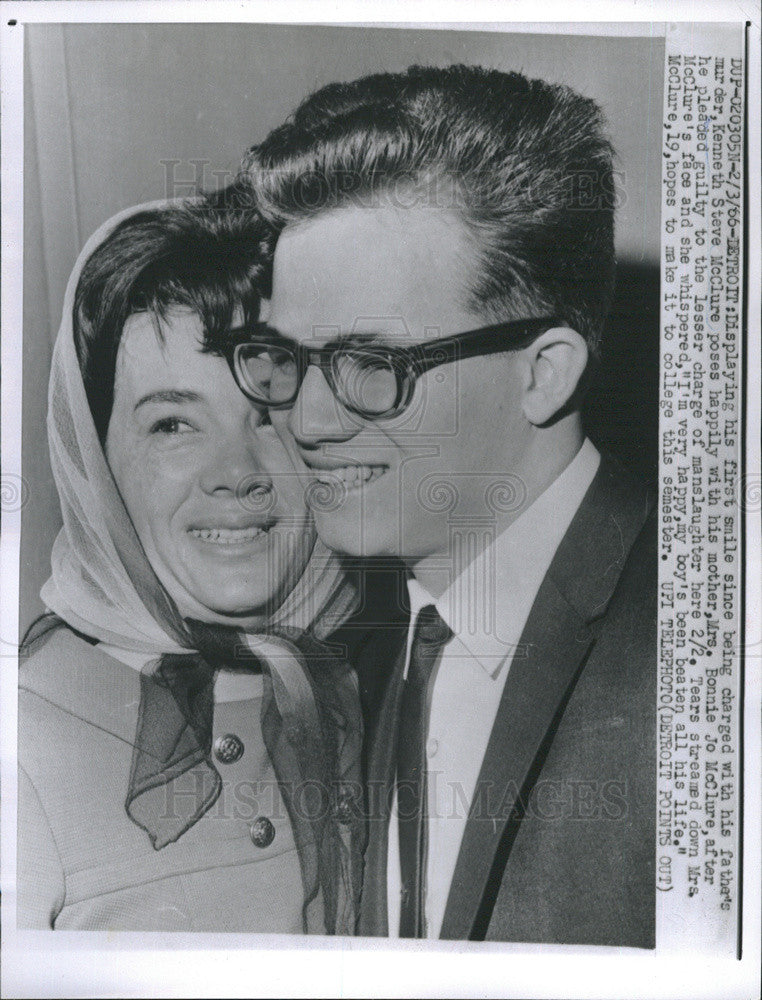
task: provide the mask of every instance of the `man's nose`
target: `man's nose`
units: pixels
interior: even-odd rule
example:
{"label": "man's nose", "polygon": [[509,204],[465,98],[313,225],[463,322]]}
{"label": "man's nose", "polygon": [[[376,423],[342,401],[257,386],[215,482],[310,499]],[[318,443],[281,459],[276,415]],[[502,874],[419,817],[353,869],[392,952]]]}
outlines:
{"label": "man's nose", "polygon": [[358,433],[359,425],[355,418],[340,404],[334,395],[323,373],[317,365],[310,365],[306,372],[296,400],[289,415],[288,426],[295,439],[300,443],[307,446],[334,441],[346,441]]}

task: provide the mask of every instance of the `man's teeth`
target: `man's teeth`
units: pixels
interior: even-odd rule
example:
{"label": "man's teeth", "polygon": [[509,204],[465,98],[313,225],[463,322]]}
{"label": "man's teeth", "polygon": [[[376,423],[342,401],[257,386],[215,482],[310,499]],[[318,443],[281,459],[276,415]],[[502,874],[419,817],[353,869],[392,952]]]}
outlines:
{"label": "man's teeth", "polygon": [[348,466],[327,470],[313,469],[313,474],[318,482],[330,485],[335,485],[337,481],[349,488],[361,486],[380,476],[385,470],[385,466],[349,465]]}
{"label": "man's teeth", "polygon": [[235,529],[223,528],[190,528],[190,534],[196,538],[206,542],[210,542],[222,545],[228,545],[239,544],[251,541],[267,533],[270,527],[254,527]]}

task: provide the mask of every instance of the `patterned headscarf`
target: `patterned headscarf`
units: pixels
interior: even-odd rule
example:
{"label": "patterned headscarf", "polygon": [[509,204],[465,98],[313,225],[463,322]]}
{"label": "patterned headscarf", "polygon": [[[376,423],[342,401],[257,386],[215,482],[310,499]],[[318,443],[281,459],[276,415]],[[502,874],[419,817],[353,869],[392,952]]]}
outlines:
{"label": "patterned headscarf", "polygon": [[[355,791],[359,786],[361,728],[355,673],[323,642],[356,608],[356,590],[342,572],[336,557],[317,540],[303,575],[274,614],[254,633],[243,633],[232,618],[229,625],[185,620],[149,563],[110,470],[88,404],[74,340],[73,307],[78,280],[86,260],[119,223],[140,211],[171,208],[172,202],[154,202],[118,213],[95,233],[81,253],[68,284],[62,319],[53,355],[49,395],[48,430],[51,462],[64,520],[52,552],[52,574],[40,593],[47,607],[77,631],[109,645],[146,654],[149,661],[141,676],[141,707],[126,804],[129,817],[147,831],[156,850],[178,838],[212,806],[222,785],[211,756],[213,685],[217,670],[226,665],[259,671],[263,674],[262,730],[291,818],[301,861],[305,895],[305,926],[308,905],[322,892],[327,933],[352,933],[359,885],[361,834]],[[203,770],[200,798],[185,815],[171,821],[160,818],[160,793],[166,784],[193,769]],[[311,807],[302,793],[298,811],[293,800],[303,786],[320,790]]]}

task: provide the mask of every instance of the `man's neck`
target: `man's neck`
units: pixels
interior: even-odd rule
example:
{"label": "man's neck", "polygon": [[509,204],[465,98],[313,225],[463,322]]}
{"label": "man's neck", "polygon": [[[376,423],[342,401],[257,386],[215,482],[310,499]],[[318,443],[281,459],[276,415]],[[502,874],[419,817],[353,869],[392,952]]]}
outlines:
{"label": "man's neck", "polygon": [[418,583],[437,600],[448,588],[486,548],[497,537],[525,512],[550,485],[558,478],[574,459],[583,444],[584,434],[580,423],[576,422],[574,426],[568,427],[562,439],[555,438],[551,447],[540,439],[527,455],[519,468],[513,470],[513,475],[519,476],[525,487],[524,502],[515,509],[497,514],[490,531],[474,532],[473,544],[460,546],[454,551],[435,552],[415,561],[406,561],[409,569]]}

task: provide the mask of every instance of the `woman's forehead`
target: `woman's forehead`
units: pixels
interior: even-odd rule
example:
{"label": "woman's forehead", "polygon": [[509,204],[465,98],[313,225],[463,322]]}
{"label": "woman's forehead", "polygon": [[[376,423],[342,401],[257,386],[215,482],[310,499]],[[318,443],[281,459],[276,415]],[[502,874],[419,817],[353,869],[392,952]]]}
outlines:
{"label": "woman's forehead", "polygon": [[117,392],[144,391],[147,385],[162,382],[176,382],[210,384],[218,368],[223,376],[228,371],[225,361],[206,352],[203,324],[199,316],[190,310],[178,308],[167,312],[165,316],[159,317],[153,312],[134,313],[125,323],[117,357],[115,388]]}
{"label": "woman's forehead", "polygon": [[123,327],[118,356],[121,364],[149,365],[159,358],[165,360],[173,354],[190,352],[202,348],[204,335],[202,320],[196,313],[183,307],[168,309],[163,316],[151,310],[134,313],[128,317]]}

